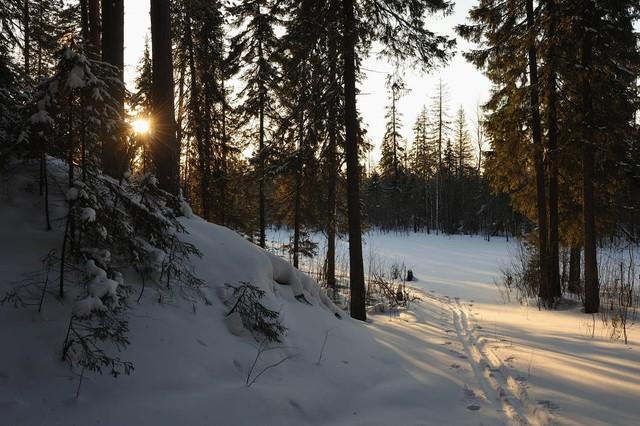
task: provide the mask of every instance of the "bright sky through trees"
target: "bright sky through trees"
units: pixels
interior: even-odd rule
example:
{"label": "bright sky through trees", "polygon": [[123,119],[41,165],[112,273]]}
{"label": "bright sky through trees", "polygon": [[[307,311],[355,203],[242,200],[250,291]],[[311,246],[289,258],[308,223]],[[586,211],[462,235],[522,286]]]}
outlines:
{"label": "bright sky through trees", "polygon": [[[440,77],[446,85],[448,96],[448,106],[451,116],[461,105],[465,108],[469,121],[475,116],[475,110],[478,104],[485,101],[489,93],[490,83],[475,67],[463,58],[461,52],[469,49],[470,45],[465,41],[458,38],[458,46],[456,55],[447,66],[433,71],[427,75],[412,69],[405,69],[406,86],[411,90],[397,102],[398,111],[403,114],[403,127],[399,132],[410,141],[413,137],[412,126],[423,105],[429,106]],[[379,158],[379,148],[384,132],[384,107],[388,101],[388,95],[385,86],[385,79],[388,73],[394,73],[393,65],[372,55],[363,62],[362,66],[365,76],[359,87],[361,93],[358,99],[358,107],[364,118],[370,140],[376,147],[372,155],[372,160],[377,162]],[[136,0],[125,0],[125,79],[130,88],[136,73],[137,65],[143,53],[144,43],[149,31],[148,2]],[[454,13],[446,17],[438,16],[428,18],[429,28],[436,33],[454,36],[454,26],[465,21],[468,11],[477,0],[457,0]]]}

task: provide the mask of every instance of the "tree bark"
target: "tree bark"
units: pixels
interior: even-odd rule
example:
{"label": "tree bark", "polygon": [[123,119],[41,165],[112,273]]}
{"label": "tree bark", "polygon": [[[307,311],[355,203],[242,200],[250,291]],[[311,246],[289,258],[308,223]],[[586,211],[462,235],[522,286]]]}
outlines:
{"label": "tree bark", "polygon": [[539,99],[537,65],[534,31],[535,30],[533,4],[533,0],[526,0],[527,26],[530,32],[528,36],[528,55],[530,82],[530,97],[532,140],[534,147],[534,162],[536,182],[538,228],[538,242],[540,273],[539,298],[545,306],[551,306],[554,301],[549,287],[549,268],[547,239],[548,235],[545,178],[541,129],[539,107]]}
{"label": "tree bark", "polygon": [[190,88],[191,92],[190,101],[192,113],[194,117],[195,136],[198,153],[198,164],[199,180],[200,186],[199,190],[202,218],[208,221],[210,217],[208,197],[208,192],[209,188],[207,167],[205,161],[206,156],[205,151],[206,150],[202,128],[204,121],[200,107],[200,85],[195,64],[195,56],[194,52],[191,15],[194,12],[189,7],[187,19],[187,30],[186,39],[188,55],[190,79]]}
{"label": "tree bark", "polygon": [[358,157],[358,141],[356,101],[356,79],[355,48],[357,37],[357,32],[354,8],[354,0],[343,0],[344,26],[343,33],[344,65],[346,152],[347,174],[347,203],[348,211],[350,274],[350,313],[353,318],[364,321],[366,320],[364,267],[362,253],[360,205],[359,187],[360,173]]}
{"label": "tree bark", "polygon": [[[258,154],[259,182],[259,244],[261,248],[266,248],[266,207],[265,184],[265,137],[264,114],[266,99],[266,88],[263,86],[261,78],[258,82],[259,88],[259,150]],[[260,64],[264,63],[262,44],[262,40],[258,40],[258,60]]]}
{"label": "tree bark", "polygon": [[580,294],[580,284],[581,252],[581,247],[577,245],[573,245],[570,249],[569,270],[568,287],[568,291],[573,294]]}
{"label": "tree bark", "polygon": [[[332,289],[335,300],[336,294],[335,257],[336,223],[336,194],[338,177],[337,156],[337,129],[336,106],[337,102],[333,101],[328,112],[328,144],[327,197],[327,243],[326,266],[326,281],[328,288]],[[337,54],[335,43],[333,37],[330,46],[330,58],[329,73],[333,83],[337,82],[336,58]]]}
{"label": "tree bark", "polygon": [[101,31],[100,14],[100,0],[88,0],[88,15],[89,37],[89,52],[91,53],[92,59],[99,59],[101,56],[101,40],[100,35]]}
{"label": "tree bark", "polygon": [[590,84],[592,61],[593,37],[591,29],[594,11],[594,6],[592,0],[585,0],[585,6],[583,12],[583,36],[581,50],[582,80],[582,94],[583,135],[582,148],[583,172],[582,176],[583,203],[584,263],[585,313],[595,313],[599,311],[600,302],[597,263],[597,254],[593,178],[594,180],[594,126],[591,82]]}
{"label": "tree bark", "polygon": [[178,168],[179,148],[176,136],[176,129],[174,105],[174,87],[171,48],[171,31],[170,4],[169,0],[152,0],[150,9],[152,41],[152,71],[153,79],[152,83],[153,123],[153,160],[160,187],[177,196],[179,185]]}
{"label": "tree bark", "polygon": [[559,231],[558,200],[558,167],[557,160],[558,142],[557,135],[558,131],[557,124],[556,63],[556,57],[555,38],[557,27],[556,0],[548,0],[549,26],[549,44],[547,54],[547,101],[548,149],[549,173],[549,267],[549,283],[551,294],[554,298],[560,298],[562,294],[559,266]]}
{"label": "tree bark", "polygon": [[304,104],[303,97],[301,94],[299,108],[300,108],[298,128],[299,134],[298,151],[296,161],[295,188],[294,215],[293,257],[293,266],[298,269],[299,265],[299,261],[301,221],[302,186],[303,172],[303,160],[304,138]]}
{"label": "tree bark", "polygon": [[226,222],[227,196],[227,186],[228,164],[227,157],[228,153],[227,118],[227,108],[225,84],[225,74],[221,78],[221,86],[222,100],[221,111],[222,115],[221,156],[221,169],[220,192],[221,201],[220,212],[220,224],[225,226]]}
{"label": "tree bark", "polygon": [[23,7],[23,19],[24,41],[23,51],[24,61],[24,72],[27,79],[29,79],[31,70],[30,67],[30,54],[31,56],[30,47],[30,19],[29,0],[24,0]]}
{"label": "tree bark", "polygon": [[[118,68],[117,76],[121,83],[110,84],[111,94],[117,104],[116,108],[123,118],[124,116],[124,92],[123,88],[124,74],[124,0],[104,0],[102,4],[102,60]],[[122,144],[122,138],[118,131],[112,135],[104,135],[102,150],[102,166],[104,171],[115,178],[119,178],[122,174],[126,165],[125,154]]]}
{"label": "tree bark", "polygon": [[[88,7],[87,0],[80,0],[80,7],[81,29],[81,34],[83,42],[88,42],[89,38],[89,28]],[[29,1],[27,0],[24,2],[26,3]]]}

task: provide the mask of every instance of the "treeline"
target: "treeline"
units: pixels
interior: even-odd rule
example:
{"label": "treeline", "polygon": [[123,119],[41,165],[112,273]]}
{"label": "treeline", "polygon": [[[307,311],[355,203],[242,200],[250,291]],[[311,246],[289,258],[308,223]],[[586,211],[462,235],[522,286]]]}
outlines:
{"label": "treeline", "polygon": [[528,224],[521,216],[512,210],[505,194],[493,192],[483,171],[483,151],[488,149],[484,128],[484,116],[479,106],[471,125],[463,108],[459,108],[453,117],[449,109],[445,86],[441,81],[437,87],[430,105],[424,107],[417,117],[413,126],[414,140],[408,141],[402,134],[402,115],[396,108],[396,103],[405,90],[405,84],[400,76],[390,76],[388,83],[390,91],[390,102],[386,109],[385,133],[381,145],[381,158],[375,169],[365,178],[363,194],[367,222],[383,230],[444,233],[483,234],[489,238],[494,235],[519,235]]}
{"label": "treeline", "polygon": [[600,310],[597,256],[598,245],[609,236],[623,237],[637,244],[640,200],[640,155],[638,79],[640,71],[640,54],[637,28],[640,10],[638,1],[559,0],[508,2],[488,0],[473,7],[469,13],[470,23],[457,28],[460,35],[479,46],[465,55],[489,77],[493,85],[490,99],[486,105],[485,129],[492,145],[484,166],[493,189],[508,193],[514,207],[537,226],[530,238],[536,247],[529,267],[537,276],[535,292],[544,306],[553,307],[564,291],[560,278],[560,252],[570,250],[573,276],[568,280],[579,284],[581,259],[583,266],[583,288],[572,289],[582,295],[586,313]]}

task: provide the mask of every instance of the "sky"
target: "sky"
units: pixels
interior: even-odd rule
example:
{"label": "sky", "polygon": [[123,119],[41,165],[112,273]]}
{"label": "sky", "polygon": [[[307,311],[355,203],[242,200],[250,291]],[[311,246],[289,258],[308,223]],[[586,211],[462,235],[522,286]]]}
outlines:
{"label": "sky", "polygon": [[[440,78],[446,86],[448,109],[452,117],[461,105],[466,111],[470,129],[477,105],[483,103],[488,99],[490,83],[484,75],[462,57],[462,52],[470,48],[469,44],[458,38],[458,44],[455,55],[449,63],[427,74],[411,69],[404,69],[404,79],[409,92],[397,102],[397,109],[403,116],[400,132],[410,142],[413,137],[412,127],[415,120],[424,105],[430,106]],[[379,157],[379,148],[384,132],[384,123],[385,107],[389,101],[389,96],[385,87],[386,74],[394,72],[393,66],[385,60],[378,58],[373,54],[362,62],[362,66],[365,77],[359,85],[358,108],[366,124],[370,141],[375,147],[370,160],[376,162]],[[130,87],[135,76],[137,64],[142,56],[145,39],[149,33],[149,2],[138,0],[125,0],[125,79]],[[447,16],[437,15],[426,18],[427,28],[439,34],[454,36],[454,27],[458,24],[464,23],[469,10],[478,0],[457,0],[453,14]]]}

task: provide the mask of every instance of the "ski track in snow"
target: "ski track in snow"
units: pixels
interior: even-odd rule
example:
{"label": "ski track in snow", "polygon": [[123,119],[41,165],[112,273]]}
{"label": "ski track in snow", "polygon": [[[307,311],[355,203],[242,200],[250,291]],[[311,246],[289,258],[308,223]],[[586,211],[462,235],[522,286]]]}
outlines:
{"label": "ski track in snow", "polygon": [[425,299],[435,304],[445,311],[450,311],[454,329],[446,328],[451,323],[443,321],[439,323],[448,335],[454,335],[463,353],[450,349],[451,354],[457,359],[449,367],[455,369],[460,369],[462,363],[468,363],[476,382],[472,384],[466,383],[464,390],[464,401],[468,410],[479,411],[483,405],[488,405],[504,415],[506,424],[513,425],[545,425],[552,424],[551,415],[545,406],[538,405],[535,401],[529,398],[526,388],[526,378],[509,368],[491,348],[487,338],[478,335],[477,331],[482,328],[472,324],[471,319],[473,302],[465,306],[458,297],[452,298],[418,290]]}

